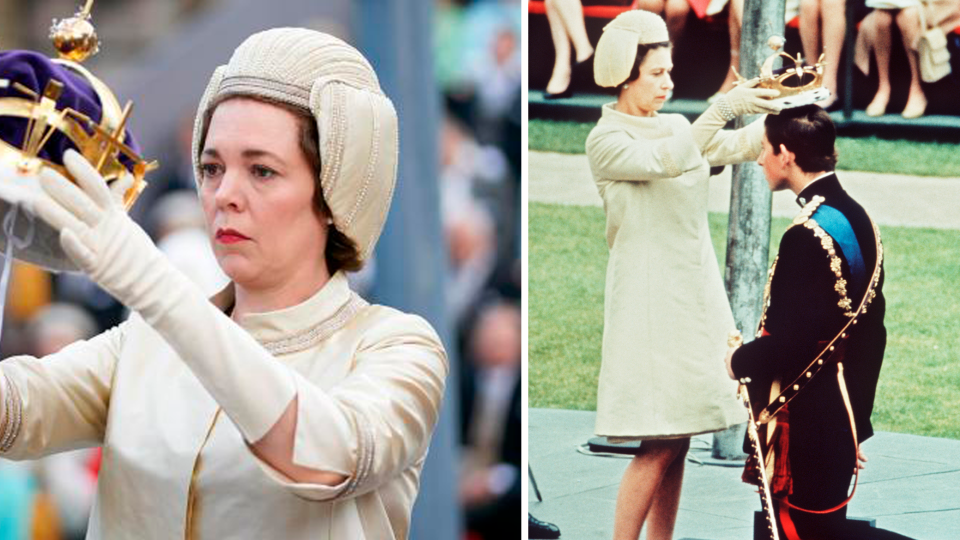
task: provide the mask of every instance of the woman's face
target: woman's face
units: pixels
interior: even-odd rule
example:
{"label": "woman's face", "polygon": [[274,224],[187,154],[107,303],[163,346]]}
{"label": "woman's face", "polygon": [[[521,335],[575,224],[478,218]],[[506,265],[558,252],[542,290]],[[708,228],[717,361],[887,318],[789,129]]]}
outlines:
{"label": "woman's face", "polygon": [[233,98],[219,104],[212,116],[200,159],[201,181],[200,197],[211,242],[217,259],[224,272],[240,286],[250,289],[266,290],[282,287],[291,280],[315,280],[327,272],[324,254],[327,237],[327,223],[313,208],[315,177],[299,145],[300,129],[297,117],[287,110],[251,99]]}
{"label": "woman's face", "polygon": [[666,101],[669,93],[674,87],[670,74],[673,66],[670,47],[661,47],[649,51],[645,56],[639,68],[639,77],[635,80],[626,83],[626,87],[621,94],[621,100],[624,100],[633,113],[640,116],[651,116],[657,111],[661,109]]}

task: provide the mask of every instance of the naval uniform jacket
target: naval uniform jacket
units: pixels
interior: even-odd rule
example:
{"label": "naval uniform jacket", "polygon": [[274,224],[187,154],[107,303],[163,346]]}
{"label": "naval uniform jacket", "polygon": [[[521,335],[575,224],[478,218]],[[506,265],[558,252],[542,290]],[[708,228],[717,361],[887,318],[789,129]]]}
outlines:
{"label": "naval uniform jacket", "polygon": [[[864,209],[843,190],[834,173],[813,181],[796,198],[800,206],[809,205],[816,195],[824,199],[822,204],[835,208],[848,220],[861,250],[865,268],[862,282],[854,285],[846,255],[836,249],[847,294],[841,295],[838,279],[830,265],[831,258],[812,228],[801,225],[790,226],[782,238],[770,283],[769,301],[762,324],[764,335],[738,349],[732,359],[732,370],[738,378],[749,377],[752,381],[748,386],[752,400],[766,404],[770,398],[770,383],[777,378],[785,386],[801,375],[827,343],[839,333],[859,305],[874,269],[878,254],[872,224]],[[883,322],[885,307],[882,291],[883,277],[882,272],[872,301],[847,332],[848,338],[839,341],[837,353],[827,361],[825,366],[789,403],[789,454],[794,483],[804,483],[827,470],[833,475],[852,475],[855,461],[849,418],[840,393],[835,360],[841,359],[860,443],[873,434],[870,419],[886,341],[886,332]],[[815,509],[827,508],[842,501],[845,494],[839,500],[791,501]],[[844,296],[850,300],[850,308],[843,307]]]}

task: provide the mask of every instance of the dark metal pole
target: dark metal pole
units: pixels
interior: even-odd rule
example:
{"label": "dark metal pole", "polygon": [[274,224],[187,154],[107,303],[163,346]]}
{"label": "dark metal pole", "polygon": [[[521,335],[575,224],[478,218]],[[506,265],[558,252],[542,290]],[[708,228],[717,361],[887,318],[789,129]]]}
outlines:
{"label": "dark metal pole", "polygon": [[[748,342],[751,338],[759,322],[762,296],[769,257],[770,225],[772,196],[760,167],[754,162],[734,165],[729,219],[725,275],[726,287],[735,322]],[[747,78],[759,76],[761,63],[775,51],[766,46],[770,36],[784,36],[785,1],[745,0],[741,38],[740,73]],[[715,434],[713,444],[713,456],[725,459],[745,459],[741,448],[745,424]],[[760,115],[750,115],[737,118],[736,128],[741,128],[758,119]]]}
{"label": "dark metal pole", "polygon": [[438,128],[440,120],[440,95],[433,71],[433,3],[414,0],[364,0],[355,4],[356,30],[361,50],[370,59],[385,91],[393,99],[399,115],[400,139],[398,178],[392,208],[376,252],[377,268],[372,294],[375,301],[424,316],[436,328],[450,355],[451,373],[447,380],[445,400],[421,478],[419,495],[413,511],[410,535],[412,539],[457,539],[462,537],[462,511],[458,502],[459,453],[456,435],[459,415],[457,360],[445,308],[443,290],[446,274],[446,251],[440,223],[438,183]]}

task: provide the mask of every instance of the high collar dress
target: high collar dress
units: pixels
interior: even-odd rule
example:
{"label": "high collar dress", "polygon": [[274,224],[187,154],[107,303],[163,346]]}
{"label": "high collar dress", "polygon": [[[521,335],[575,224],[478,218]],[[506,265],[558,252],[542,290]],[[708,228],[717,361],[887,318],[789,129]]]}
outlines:
{"label": "high collar dress", "polygon": [[[369,304],[351,291],[345,277],[338,272],[315,295],[299,305],[277,311],[247,315],[235,330],[248,333],[286,368],[296,373],[298,408],[294,462],[348,477],[338,486],[295,483],[255,456],[231,420],[162,337],[136,314],[117,328],[44,358],[16,357],[0,363],[0,395],[5,401],[8,420],[0,429],[14,437],[0,456],[13,459],[33,458],[63,449],[103,444],[103,459],[96,500],[89,523],[88,539],[191,539],[256,538],[268,539],[405,539],[426,451],[437,417],[448,367],[445,354],[435,331],[422,319],[387,307]],[[213,301],[224,310],[233,303],[230,286]]]}
{"label": "high collar dress", "polygon": [[612,103],[603,107],[602,116],[585,143],[590,167],[606,212],[606,237],[609,253],[606,271],[603,339],[595,434],[616,439],[647,439],[676,438],[716,431],[745,421],[745,412],[736,398],[737,384],[727,376],[724,364],[728,333],[736,328],[724,289],[708,225],[707,203],[710,167],[755,160],[761,150],[762,120],[736,131],[717,129],[700,149],[694,141],[691,124],[683,115],[665,114],[641,117],[620,113]]}

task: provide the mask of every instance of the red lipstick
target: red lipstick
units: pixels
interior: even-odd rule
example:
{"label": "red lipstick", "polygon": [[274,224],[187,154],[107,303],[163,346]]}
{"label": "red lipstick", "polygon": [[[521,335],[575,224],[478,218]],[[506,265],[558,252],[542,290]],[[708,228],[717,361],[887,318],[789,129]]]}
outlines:
{"label": "red lipstick", "polygon": [[217,242],[224,244],[232,244],[247,240],[251,239],[250,238],[233,229],[225,228],[221,228],[216,231],[215,238]]}

